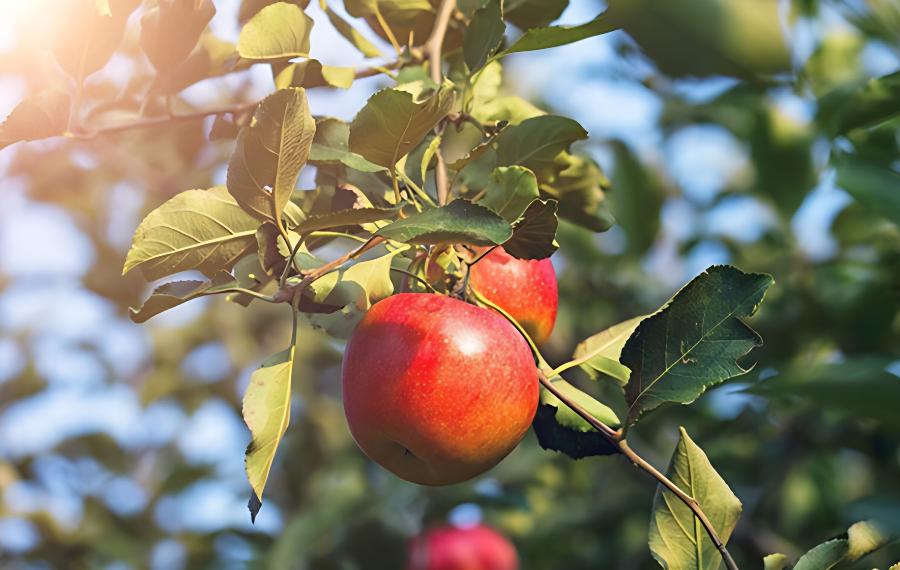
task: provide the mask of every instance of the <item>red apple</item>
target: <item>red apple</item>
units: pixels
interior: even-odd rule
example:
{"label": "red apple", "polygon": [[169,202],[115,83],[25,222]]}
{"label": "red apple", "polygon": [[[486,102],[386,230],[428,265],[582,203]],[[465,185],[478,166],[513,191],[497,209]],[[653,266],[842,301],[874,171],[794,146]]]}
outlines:
{"label": "red apple", "polygon": [[443,295],[419,293],[405,293],[392,296],[375,304],[361,321],[348,343],[343,362],[343,402],[350,430],[358,445],[371,459],[405,480],[424,485],[445,485],[466,481],[492,468],[516,446],[529,428],[537,407],[539,390],[536,369],[531,351],[522,336],[499,314]]}
{"label": "red apple", "polygon": [[558,303],[558,289],[554,267],[549,259],[535,260],[522,260],[512,257],[502,247],[498,247],[471,267],[470,284],[483,296],[503,309],[521,324],[535,342],[539,344],[545,342],[552,332],[556,319]]}
{"label": "red apple", "polygon": [[513,545],[504,537],[484,524],[466,528],[447,526],[434,529],[424,535],[413,540],[410,547],[407,570],[518,570],[518,558]]}

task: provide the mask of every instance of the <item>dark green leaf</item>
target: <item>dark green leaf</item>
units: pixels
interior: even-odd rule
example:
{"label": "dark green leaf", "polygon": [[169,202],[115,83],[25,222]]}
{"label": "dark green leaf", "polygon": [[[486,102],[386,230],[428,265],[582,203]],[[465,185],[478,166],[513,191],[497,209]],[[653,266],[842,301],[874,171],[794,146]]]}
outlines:
{"label": "dark green leaf", "polygon": [[541,115],[523,121],[504,130],[497,138],[497,151],[498,165],[503,166],[520,164],[525,166],[550,162],[561,152],[568,150],[573,142],[587,138],[587,132],[578,122],[565,117],[550,115]]}
{"label": "dark green leaf", "polygon": [[294,229],[299,233],[305,233],[330,228],[360,225],[395,218],[400,210],[393,208],[381,208],[369,207],[356,209],[347,209],[319,215],[310,216]]}
{"label": "dark green leaf", "polygon": [[648,250],[655,240],[660,226],[660,211],[666,194],[659,176],[645,167],[624,143],[614,142],[615,162],[612,189],[608,196],[611,209],[620,227],[626,233],[628,250],[637,254],[642,254]]}
{"label": "dark green leaf", "polygon": [[[550,168],[551,172],[546,181],[541,181],[540,188],[543,194],[559,200],[559,213],[561,217],[581,226],[596,232],[607,231],[615,221],[610,213],[604,189],[609,185],[608,181],[594,161],[578,156],[563,153],[558,156]],[[546,177],[542,171],[541,178]]]}
{"label": "dark green leaf", "polygon": [[445,206],[424,211],[394,222],[378,230],[376,234],[392,240],[408,243],[424,244],[461,243],[482,246],[501,245],[513,234],[509,224],[489,209],[462,199],[457,199]]}
{"label": "dark green leaf", "polygon": [[412,93],[398,89],[384,89],[374,94],[356,116],[350,126],[349,143],[350,150],[361,155],[373,163],[392,169],[400,159],[418,145],[443,117],[447,115],[454,101],[454,93],[450,84],[446,83],[441,89],[429,97],[422,99],[416,98]]}
{"label": "dark green leaf", "polygon": [[299,6],[285,2],[278,2],[265,7],[250,19],[241,31],[237,46],[238,54],[244,59],[261,61],[272,60],[285,60],[293,58],[309,56],[309,36],[314,23]]}
{"label": "dark green leaf", "polygon": [[497,167],[491,174],[490,181],[479,204],[487,207],[499,214],[510,223],[515,222],[539,196],[538,185],[534,173],[525,167],[517,166]]}
{"label": "dark green leaf", "polygon": [[[655,494],[650,526],[649,543],[653,556],[664,568],[684,570],[719,570],[722,566],[722,558],[716,547],[690,509],[670,491],[659,485]],[[703,450],[692,441],[684,428],[680,428],[681,436],[666,475],[680,489],[698,502],[723,543],[727,543],[741,513],[742,505],[719,474],[714,469]]]}
{"label": "dark green leaf", "polygon": [[123,274],[137,267],[149,281],[182,271],[196,269],[211,277],[219,271],[230,269],[237,260],[253,250],[256,246],[255,235],[259,222],[239,207],[237,203],[224,187],[216,187],[209,190],[189,190],[178,194],[147,215],[136,230],[131,248],[126,257]]}
{"label": "dark green leaf", "polygon": [[841,134],[856,128],[874,126],[900,114],[900,71],[885,76],[871,79],[860,85],[844,86],[829,93],[820,99],[816,119],[830,134]]}
{"label": "dark green leaf", "polygon": [[505,0],[503,5],[505,18],[522,30],[528,30],[547,26],[561,16],[563,12],[569,4],[569,0]]}
{"label": "dark green leaf", "polygon": [[305,91],[301,88],[291,88],[277,91],[261,102],[250,125],[242,130],[238,138],[235,150],[228,165],[227,184],[229,191],[246,211],[260,219],[280,222],[280,218],[294,190],[301,170],[307,160],[315,133],[316,125],[310,113]]}
{"label": "dark green leaf", "polygon": [[504,249],[512,256],[521,259],[543,259],[551,256],[559,247],[555,239],[558,222],[556,214],[558,203],[554,200],[543,200],[537,199],[532,202],[513,226],[513,236],[503,244]]}
{"label": "dark green leaf", "polygon": [[[542,389],[540,403],[533,425],[540,444],[543,448],[564,453],[574,459],[592,456],[616,454],[617,450],[609,441],[549,391]],[[611,427],[618,427],[621,423],[610,408],[563,380],[558,380],[553,383],[566,397],[584,408],[593,415]]]}
{"label": "dark green leaf", "polygon": [[880,215],[900,226],[900,172],[890,166],[857,155],[845,154],[835,159],[835,164],[837,171],[837,185],[847,191],[861,204],[872,212]]}
{"label": "dark green leaf", "polygon": [[562,46],[612,31],[619,27],[608,17],[607,13],[602,13],[592,20],[583,24],[575,26],[554,26],[530,29],[509,47],[494,56],[495,59],[514,53],[532,51]]}
{"label": "dark green leaf", "polygon": [[40,92],[36,95],[19,103],[0,126],[0,149],[20,141],[36,140],[55,136],[62,135],[66,128],[70,109],[70,99],[66,93],[55,90],[46,90]]}
{"label": "dark green leaf", "polygon": [[472,73],[481,69],[488,61],[501,44],[505,30],[505,24],[502,19],[501,0],[488,0],[485,5],[475,11],[469,24],[465,31],[463,43],[463,53],[466,64]]}
{"label": "dark green leaf", "polygon": [[629,405],[627,424],[634,424],[641,414],[666,402],[691,403],[709,387],[748,371],[735,361],[762,343],[762,338],[740,319],[752,316],[760,304],[766,291],[773,283],[771,276],[760,274],[747,274],[729,266],[713,266],[682,288],[664,308],[641,322],[623,348],[620,362],[631,370],[631,376],[626,386],[626,398]]}
{"label": "dark green leaf", "polygon": [[158,72],[170,70],[187,58],[197,44],[201,34],[217,11],[211,0],[161,0],[158,5],[146,11],[141,19],[140,45],[142,49]]}

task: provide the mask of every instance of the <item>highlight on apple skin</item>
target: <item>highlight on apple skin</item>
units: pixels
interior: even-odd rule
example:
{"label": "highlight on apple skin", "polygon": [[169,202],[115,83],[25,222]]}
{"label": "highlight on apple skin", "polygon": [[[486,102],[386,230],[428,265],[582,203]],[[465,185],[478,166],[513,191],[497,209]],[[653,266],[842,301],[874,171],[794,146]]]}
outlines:
{"label": "highlight on apple skin", "polygon": [[516,447],[530,426],[538,405],[539,387],[533,356],[523,336],[504,318],[496,313],[441,294],[401,293],[377,302],[362,320],[349,341],[343,361],[343,398],[346,417],[353,437],[366,456],[405,480],[424,485],[446,485],[466,481],[492,468]]}
{"label": "highlight on apple skin", "polygon": [[435,528],[412,540],[410,544],[408,562],[406,570],[518,570],[519,564],[517,553],[511,542],[501,534],[486,525],[479,524],[471,527],[444,526]]}
{"label": "highlight on apple skin", "polygon": [[484,297],[510,314],[526,331],[537,344],[542,344],[550,337],[556,320],[558,304],[558,286],[555,271],[550,259],[532,260],[525,260],[514,258],[501,247],[497,247],[471,267],[470,283]]}

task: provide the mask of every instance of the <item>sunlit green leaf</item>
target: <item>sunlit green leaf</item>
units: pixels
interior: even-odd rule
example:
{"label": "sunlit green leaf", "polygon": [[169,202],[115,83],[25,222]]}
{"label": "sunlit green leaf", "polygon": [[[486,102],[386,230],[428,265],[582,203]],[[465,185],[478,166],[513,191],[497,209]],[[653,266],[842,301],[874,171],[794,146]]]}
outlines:
{"label": "sunlit green leaf", "polygon": [[397,89],[384,89],[374,94],[356,116],[350,126],[349,149],[376,164],[392,169],[400,159],[418,145],[443,117],[447,115],[454,101],[454,94],[451,85],[446,83],[442,88],[430,96],[423,99],[414,97],[411,93]]}
{"label": "sunlit green leaf", "polygon": [[277,88],[298,87],[308,88],[325,86],[346,89],[352,86],[355,76],[354,69],[349,67],[340,67],[325,65],[315,59],[307,59],[302,61],[285,65],[275,76],[275,84]]}
{"label": "sunlit green leaf", "polygon": [[[652,554],[663,568],[674,570],[719,570],[722,566],[721,555],[692,511],[670,491],[658,485],[654,500],[649,535],[649,543]],[[698,502],[722,541],[726,544],[741,514],[742,507],[741,503],[711,464],[702,449],[693,442],[684,428],[680,428],[680,438],[666,475],[680,489]]]}
{"label": "sunlit green leaf", "polygon": [[141,48],[158,71],[168,71],[186,59],[197,44],[201,34],[215,14],[216,9],[211,0],[163,0],[156,6],[146,11],[141,18],[141,31],[140,40]]}
{"label": "sunlit green leaf", "polygon": [[330,22],[339,33],[366,57],[379,57],[382,55],[380,50],[348,22],[339,15],[329,8],[327,4],[324,0],[320,0],[320,6],[325,12]]}
{"label": "sunlit green leaf", "polygon": [[484,246],[499,245],[505,242],[512,234],[512,228],[505,220],[487,208],[462,199],[456,199],[445,206],[424,211],[394,222],[378,230],[377,235],[400,242],[422,244],[459,243]]}
{"label": "sunlit green leaf", "polygon": [[156,288],[148,299],[137,309],[129,307],[129,316],[134,323],[142,323],[154,316],[190,300],[203,296],[220,293],[224,290],[237,285],[236,281],[226,272],[218,272],[212,281],[175,281],[166,283]]}
{"label": "sunlit green leaf", "polygon": [[70,100],[68,95],[62,91],[52,90],[44,90],[34,96],[19,103],[0,126],[0,149],[20,141],[26,141],[35,140],[62,135],[66,128],[70,109]]}
{"label": "sunlit green leaf", "polygon": [[282,60],[308,56],[310,47],[309,36],[314,23],[299,6],[285,2],[277,2],[262,9],[243,26],[237,45],[237,50],[240,57],[251,60]]}
{"label": "sunlit green leaf", "polygon": [[[290,418],[292,373],[295,347],[292,345],[289,349],[270,357],[253,373],[243,398],[242,414],[245,422],[250,430],[252,439],[246,450],[245,466],[248,479],[257,502],[257,512],[262,500],[263,493],[278,446],[288,426]],[[256,513],[251,505],[251,517],[255,519]]]}
{"label": "sunlit green leaf", "polygon": [[319,215],[312,215],[295,228],[297,232],[304,233],[336,227],[360,225],[395,218],[400,210],[396,208],[386,208],[364,207],[365,208],[339,210]]}
{"label": "sunlit green leaf", "polygon": [[816,120],[832,134],[846,133],[852,129],[876,125],[900,114],[900,71],[882,77],[870,79],[861,85],[852,85],[841,87],[827,94],[820,99]]}
{"label": "sunlit green leaf", "polygon": [[900,172],[891,166],[856,155],[850,154],[844,154],[834,159],[837,172],[837,184],[853,196],[856,200],[870,211],[882,216],[900,226]]}
{"label": "sunlit green leaf", "polygon": [[305,92],[302,88],[291,88],[277,91],[261,102],[250,125],[242,130],[238,138],[235,150],[228,165],[227,184],[229,191],[246,211],[260,219],[280,222],[280,218],[294,190],[301,170],[307,160],[315,133],[316,124],[310,112]]}
{"label": "sunlit green leaf", "polygon": [[188,190],[177,195],[148,214],[137,228],[123,268],[123,274],[138,267],[149,281],[182,271],[196,269],[211,277],[221,270],[228,270],[241,257],[256,248],[255,232],[260,223],[239,207],[237,203],[224,187],[216,187],[209,190]]}
{"label": "sunlit green leaf", "polygon": [[730,266],[713,266],[685,286],[659,311],[641,322],[622,349],[620,362],[632,371],[625,389],[629,409],[627,424],[634,424],[641,414],[667,402],[691,403],[709,387],[748,371],[736,361],[763,342],[759,335],[740,319],[754,315],[773,279],[770,275],[744,273]]}
{"label": "sunlit green leaf", "polygon": [[[265,7],[277,2],[279,0],[241,0],[238,15],[238,19],[239,23],[244,24]],[[288,0],[289,3],[296,4],[304,9],[309,5],[310,0]]]}
{"label": "sunlit green leaf", "polygon": [[765,556],[763,560],[764,570],[785,570],[787,567],[787,558],[785,555],[776,553]]}
{"label": "sunlit green leaf", "polygon": [[863,521],[856,523],[849,527],[846,533],[842,536],[823,543],[810,550],[799,559],[792,570],[828,570],[847,567],[862,558],[886,545],[891,540],[878,525],[870,521]]}
{"label": "sunlit green leaf", "polygon": [[597,377],[597,371],[613,378],[623,385],[629,380],[630,370],[619,361],[622,350],[628,339],[645,316],[639,316],[614,325],[586,339],[577,345],[573,357],[593,378]]}
{"label": "sunlit green leaf", "polygon": [[341,120],[332,118],[325,118],[317,121],[317,129],[308,160],[312,163],[340,163],[351,168],[364,172],[376,172],[384,170],[384,168],[367,160],[360,155],[349,150],[349,140],[350,126]]}

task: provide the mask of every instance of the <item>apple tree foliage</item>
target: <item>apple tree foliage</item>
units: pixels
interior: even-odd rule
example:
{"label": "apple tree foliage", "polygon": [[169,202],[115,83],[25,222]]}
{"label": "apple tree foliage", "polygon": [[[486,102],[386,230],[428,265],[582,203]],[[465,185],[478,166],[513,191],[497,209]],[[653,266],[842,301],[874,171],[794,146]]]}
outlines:
{"label": "apple tree foliage", "polygon": [[[312,328],[343,341],[372,304],[401,290],[427,291],[427,262],[464,274],[480,248],[501,246],[519,259],[545,259],[561,248],[574,264],[600,268],[567,270],[560,278],[564,319],[582,303],[587,309],[570,332],[584,332],[570,358],[535,356],[552,389],[543,389],[533,430],[541,447],[576,458],[626,453],[628,437],[663,405],[691,404],[716,385],[748,373],[757,358],[780,363],[772,379],[749,387],[753,394],[802,400],[896,426],[898,388],[883,359],[897,333],[891,297],[873,309],[869,299],[896,286],[897,273],[868,280],[860,273],[874,270],[854,260],[793,271],[802,261],[774,250],[790,250],[781,226],[764,243],[734,254],[752,270],[714,264],[660,305],[625,300],[640,257],[654,244],[669,183],[621,141],[607,141],[616,168],[609,177],[590,155],[591,133],[577,121],[515,95],[503,74],[507,56],[555,48],[624,29],[623,57],[647,57],[654,64],[667,105],[660,121],[664,133],[692,124],[719,124],[743,141],[756,167],[756,190],[770,201],[783,227],[819,178],[812,144],[831,146],[825,162],[855,202],[840,218],[841,241],[897,263],[897,224],[900,220],[900,176],[896,168],[900,79],[897,72],[867,79],[838,76],[827,57],[851,57],[853,47],[828,48],[823,44],[798,80],[776,2],[612,0],[593,17],[577,25],[553,24],[569,2],[346,0],[341,11],[321,0],[314,19],[308,2],[244,0],[239,9],[240,31],[233,43],[215,36],[206,27],[217,11],[211,0],[164,0],[142,8],[136,0],[66,2],[66,16],[94,33],[59,33],[51,38],[56,59],[71,87],[42,89],[23,100],[0,126],[0,145],[54,138],[73,144],[126,137],[111,175],[72,183],[101,188],[122,177],[140,176],[160,190],[137,227],[120,276],[104,268],[91,286],[114,299],[124,291],[126,303],[150,281],[154,290],[128,313],[138,324],[200,297],[220,296],[258,315],[252,335],[271,335],[276,314],[290,314],[294,323],[252,373],[242,397],[242,415],[252,437],[245,454],[251,513],[255,519],[292,430],[327,429],[306,402],[320,402],[309,383],[316,365]],[[695,440],[715,439],[708,427],[681,431],[665,477],[700,507],[722,542],[729,542],[742,514],[742,499],[763,510],[758,499],[731,488]],[[723,557],[687,502],[661,484],[652,500],[648,542],[653,557],[664,569],[721,568]],[[892,540],[883,524],[868,520],[806,552],[773,553],[784,541],[762,541],[766,568],[845,568]],[[238,88],[224,94],[218,108],[194,108],[178,94],[201,81],[263,68],[271,74],[270,94],[252,101]],[[848,358],[840,362],[790,360],[798,339],[782,340],[785,334],[815,336],[817,326],[853,321],[855,314],[873,327],[838,342]],[[799,128],[766,103],[765,93],[803,80],[816,96],[815,132]],[[320,114],[308,96],[311,90],[344,90],[363,80],[373,87],[371,95],[349,122]],[[311,33],[316,26],[330,26],[370,63],[358,68],[332,66],[312,57]],[[149,61],[141,77],[119,94],[90,80],[118,52]],[[847,16],[866,35],[898,39],[897,12],[888,2],[874,2],[870,14],[851,10]],[[709,100],[689,102],[664,81],[685,76],[727,76],[734,85]],[[224,183],[213,186],[201,171],[175,176],[160,165],[176,160],[208,172],[220,163],[201,150],[208,142],[226,157]],[[607,264],[589,242],[618,221],[628,246],[619,259]],[[777,299],[765,327],[777,339],[768,356],[747,355],[764,340],[749,324],[769,291]],[[287,530],[332,524],[354,508],[340,501],[298,517]],[[592,287],[618,290],[619,310],[590,310]],[[445,292],[492,308],[461,280]],[[797,2],[793,18],[814,19],[819,2]],[[827,311],[815,324],[792,322],[803,302],[805,312]],[[301,425],[290,426],[298,390],[304,402]],[[139,40],[122,43],[138,10]],[[20,172],[39,167],[39,156],[24,153]],[[769,273],[788,277],[781,292]],[[869,390],[883,399],[873,404],[862,392]],[[860,375],[858,391],[847,383]],[[832,295],[842,300],[826,310]],[[607,434],[585,415],[607,426]]]}

